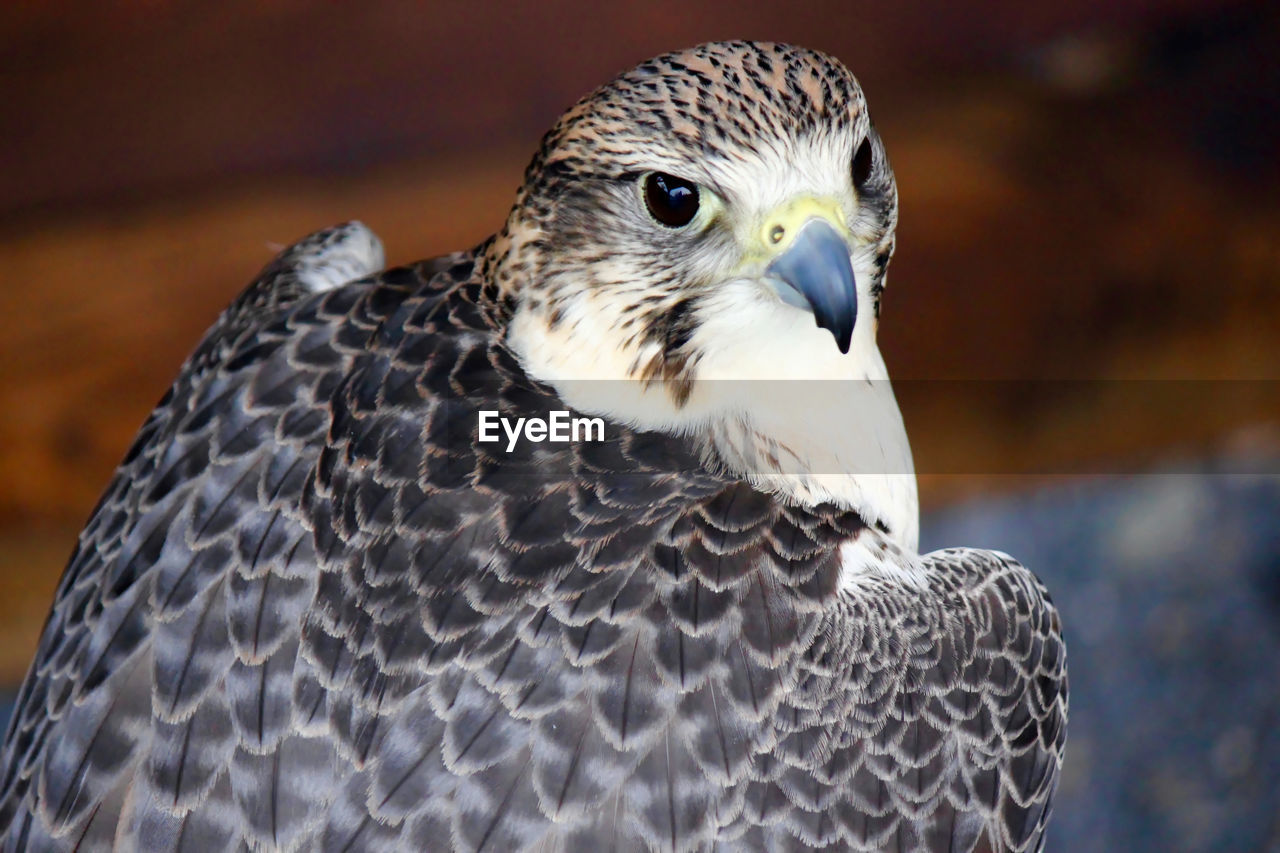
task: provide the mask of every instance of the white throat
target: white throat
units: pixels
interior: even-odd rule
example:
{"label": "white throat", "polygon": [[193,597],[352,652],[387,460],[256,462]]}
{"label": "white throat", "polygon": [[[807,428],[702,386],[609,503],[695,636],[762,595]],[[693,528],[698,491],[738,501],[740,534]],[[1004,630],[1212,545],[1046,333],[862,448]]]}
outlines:
{"label": "white throat", "polygon": [[841,354],[830,333],[817,327],[811,314],[781,303],[755,280],[743,279],[718,284],[714,295],[700,302],[697,330],[690,343],[700,357],[693,369],[695,380],[685,405],[675,406],[668,388],[628,378],[656,352],[657,345],[608,333],[619,310],[606,293],[584,294],[563,310],[561,321],[552,329],[543,315],[522,306],[513,319],[508,340],[531,376],[550,384],[573,408],[637,428],[707,438],[725,465],[758,487],[812,506],[826,501],[858,510],[869,523],[882,525],[899,546],[914,553],[918,547],[918,495],[911,452],[884,362],[876,346],[870,298],[862,299],[849,353]]}

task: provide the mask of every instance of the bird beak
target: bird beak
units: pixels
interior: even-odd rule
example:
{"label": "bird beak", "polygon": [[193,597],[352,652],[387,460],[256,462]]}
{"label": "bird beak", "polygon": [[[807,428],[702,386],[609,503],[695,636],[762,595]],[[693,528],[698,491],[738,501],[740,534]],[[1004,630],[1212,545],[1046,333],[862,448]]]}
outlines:
{"label": "bird beak", "polygon": [[831,331],[842,353],[848,353],[857,315],[857,290],[847,244],[826,220],[814,217],[805,223],[787,248],[766,267],[765,275],[785,303],[813,312],[818,327]]}

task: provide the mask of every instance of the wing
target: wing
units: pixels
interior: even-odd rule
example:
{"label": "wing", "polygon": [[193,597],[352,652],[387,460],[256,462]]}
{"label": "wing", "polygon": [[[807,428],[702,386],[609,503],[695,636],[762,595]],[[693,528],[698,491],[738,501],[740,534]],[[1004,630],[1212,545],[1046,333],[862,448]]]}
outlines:
{"label": "wing", "polygon": [[[619,791],[626,776],[694,779],[671,679],[702,686],[714,661],[706,635],[727,643],[735,624],[725,583],[749,584],[704,547],[697,558],[675,550],[710,536],[695,525],[673,534],[672,518],[727,485],[698,469],[698,454],[682,442],[622,432],[581,452],[542,448],[495,457],[473,442],[477,407],[543,412],[564,406],[525,378],[486,318],[471,255],[458,255],[315,293],[315,272],[346,266],[291,250],[233,305],[208,335],[145,426],[84,532],[64,578],[6,741],[0,811],[4,849],[377,849],[515,849],[543,840],[564,847],[552,823],[583,829],[592,837],[653,835],[680,817],[680,834],[706,837],[712,823],[687,802],[625,802],[626,825],[592,811],[599,790]],[[741,502],[758,516],[748,526],[762,538],[780,511],[758,497]],[[769,638],[728,666],[736,673],[794,639]],[[665,628],[673,614],[704,636],[679,644]],[[715,580],[685,580],[693,595],[671,594],[671,573]]]}
{"label": "wing", "polygon": [[[671,537],[671,517],[726,485],[713,475],[671,475],[697,468],[697,454],[680,442],[623,433],[580,454],[542,449],[493,457],[472,441],[478,407],[542,411],[563,406],[525,378],[487,320],[471,255],[458,255],[324,290],[352,266],[334,257],[333,236],[320,235],[283,255],[217,322],[141,432],[87,526],[63,579],[4,746],[0,825],[5,850],[122,849],[186,850],[404,847],[515,848],[548,836],[553,819],[632,837],[675,815],[653,806],[639,827],[618,828],[591,812],[597,790],[617,790],[643,760],[668,762],[643,774],[671,779],[670,751],[657,749],[678,725],[671,671],[691,679],[694,661],[661,636],[670,611],[722,637],[737,623],[722,616],[732,597],[722,591],[663,604],[655,600],[655,577],[693,571],[668,543],[662,567],[655,543]],[[707,817],[682,806],[681,820],[709,832]],[[720,581],[716,555],[703,549],[704,572]],[[685,544],[703,536],[691,527],[679,535]],[[763,518],[779,513],[750,501]]]}
{"label": "wing", "polygon": [[[32,668],[22,686],[0,760],[0,829],[6,850],[109,846],[115,839],[117,816],[128,806],[135,815],[155,815],[148,801],[166,801],[168,812],[225,834],[227,786],[212,773],[238,740],[269,744],[289,687],[277,678],[295,642],[284,626],[309,599],[311,543],[296,505],[328,426],[327,389],[349,360],[333,338],[336,321],[369,286],[338,286],[382,266],[382,248],[368,228],[355,223],[316,233],[284,251],[215,323],[143,426],[85,527],[60,583]],[[144,827],[146,838],[158,841],[174,824]],[[308,311],[291,313],[309,299]]]}
{"label": "wing", "polygon": [[784,710],[778,750],[759,764],[747,808],[752,821],[764,826],[746,837],[751,849],[808,849],[829,845],[839,849],[972,851],[983,837],[991,851],[1039,851],[1063,755],[1067,707],[1065,656],[1058,615],[1037,578],[1005,554],[967,549],[945,550],[912,560],[883,545],[846,555],[844,600],[818,637],[788,715]]}

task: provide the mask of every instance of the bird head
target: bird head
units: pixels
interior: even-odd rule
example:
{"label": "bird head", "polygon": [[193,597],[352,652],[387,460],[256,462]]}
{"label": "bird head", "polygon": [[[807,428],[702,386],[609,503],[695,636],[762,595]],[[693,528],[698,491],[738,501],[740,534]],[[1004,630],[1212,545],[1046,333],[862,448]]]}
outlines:
{"label": "bird head", "polygon": [[[715,435],[718,456],[751,475],[763,464],[774,474],[848,475],[849,460],[823,458],[822,448],[850,444],[849,431],[882,443],[884,430],[901,432],[901,420],[889,391],[889,427],[862,428],[839,415],[801,417],[807,404],[789,399],[797,380],[826,380],[807,386],[819,405],[831,411],[832,382],[888,385],[875,337],[886,270],[894,245],[898,200],[893,175],[856,78],[838,61],[815,51],[774,43],[731,42],[706,44],[646,61],[576,103],[544,138],[504,230],[491,245],[483,263],[510,310],[507,340],[531,375],[553,385],[577,408],[600,412],[642,428]],[[767,463],[781,451],[796,463]],[[829,490],[817,489],[808,499],[833,498]]]}

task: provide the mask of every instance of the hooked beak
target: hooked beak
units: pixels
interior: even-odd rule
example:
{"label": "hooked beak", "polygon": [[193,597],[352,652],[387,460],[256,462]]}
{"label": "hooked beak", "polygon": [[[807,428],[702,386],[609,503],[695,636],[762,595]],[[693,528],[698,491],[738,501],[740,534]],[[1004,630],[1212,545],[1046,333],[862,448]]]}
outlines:
{"label": "hooked beak", "polygon": [[818,327],[831,331],[842,353],[848,353],[857,315],[857,298],[856,283],[846,243],[831,225],[819,218],[813,218],[804,224],[789,246],[768,265],[764,273],[785,303],[813,312]]}

